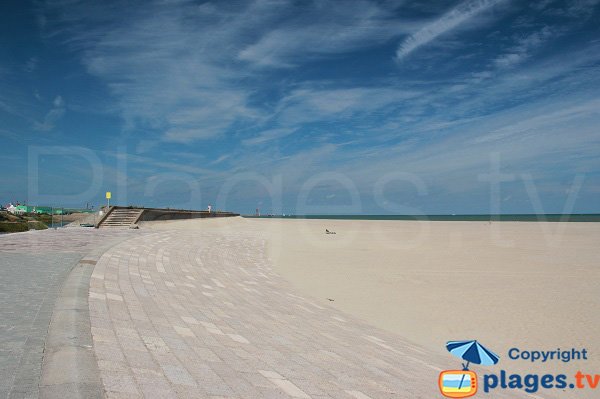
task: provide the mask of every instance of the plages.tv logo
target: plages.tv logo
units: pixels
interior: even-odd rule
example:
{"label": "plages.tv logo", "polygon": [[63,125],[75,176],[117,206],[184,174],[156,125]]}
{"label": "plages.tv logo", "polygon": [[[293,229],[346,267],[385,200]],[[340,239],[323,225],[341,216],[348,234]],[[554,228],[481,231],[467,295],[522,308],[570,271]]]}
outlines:
{"label": "plages.tv logo", "polygon": [[462,364],[463,370],[447,370],[440,373],[438,381],[439,389],[443,396],[451,398],[464,398],[476,395],[478,387],[477,376],[475,372],[469,370],[469,364],[492,365],[498,363],[500,357],[480,344],[475,340],[470,340],[466,341],[449,341],[446,345],[447,351],[467,362]]}

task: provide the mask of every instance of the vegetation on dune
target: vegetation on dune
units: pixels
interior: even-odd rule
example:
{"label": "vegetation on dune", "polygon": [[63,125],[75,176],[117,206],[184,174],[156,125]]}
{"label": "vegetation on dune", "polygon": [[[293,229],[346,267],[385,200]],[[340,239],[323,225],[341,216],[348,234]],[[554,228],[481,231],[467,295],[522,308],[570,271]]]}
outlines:
{"label": "vegetation on dune", "polygon": [[51,224],[51,215],[45,215],[29,214],[21,215],[13,215],[6,212],[0,212],[0,233],[7,233],[22,232],[30,230],[40,230],[47,229],[50,222]]}
{"label": "vegetation on dune", "polygon": [[41,230],[48,229],[48,227],[45,223],[38,221],[28,221],[28,227],[31,231],[32,229],[37,230]]}
{"label": "vegetation on dune", "polygon": [[12,222],[0,221],[0,233],[8,233],[21,232],[28,231],[29,227],[27,223],[19,222]]}
{"label": "vegetation on dune", "polygon": [[[52,216],[47,214],[27,214],[27,219],[31,221],[38,221],[43,223],[49,226],[52,222]],[[55,220],[56,222],[56,218],[55,216]]]}

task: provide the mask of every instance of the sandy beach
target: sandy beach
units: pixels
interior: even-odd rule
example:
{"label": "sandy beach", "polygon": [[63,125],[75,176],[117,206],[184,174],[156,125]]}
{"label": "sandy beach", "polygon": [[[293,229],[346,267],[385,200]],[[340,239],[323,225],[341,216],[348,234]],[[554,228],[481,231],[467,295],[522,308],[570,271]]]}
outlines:
{"label": "sandy beach", "polygon": [[[247,219],[237,217],[211,220],[155,222],[142,224],[143,229],[177,229],[256,234],[266,239],[270,258],[276,271],[300,290],[315,299],[443,355],[445,342],[449,340],[478,339],[501,356],[503,369],[516,372],[553,372],[570,373],[579,370],[592,372],[600,370],[600,341],[596,338],[599,330],[600,284],[600,225],[596,223],[468,222]],[[566,363],[557,360],[544,363],[507,359],[507,352],[514,347],[525,350],[587,349],[589,360]],[[325,235],[325,229],[336,231],[335,235]]]}

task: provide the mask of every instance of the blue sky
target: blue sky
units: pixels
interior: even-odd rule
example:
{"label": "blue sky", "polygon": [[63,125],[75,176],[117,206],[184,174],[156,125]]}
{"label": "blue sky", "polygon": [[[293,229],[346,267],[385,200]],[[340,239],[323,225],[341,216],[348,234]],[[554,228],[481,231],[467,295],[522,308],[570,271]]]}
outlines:
{"label": "blue sky", "polygon": [[[8,0],[0,6],[0,129],[2,168],[0,198],[40,204],[74,206],[103,203],[104,191],[113,191],[113,203],[196,208],[207,206],[244,212],[327,213],[463,213],[600,212],[600,6],[597,0],[543,1],[480,0],[472,1],[304,1],[272,0],[208,2],[184,0],[99,2],[68,0],[26,2]],[[489,176],[499,173],[502,181],[490,184]]]}

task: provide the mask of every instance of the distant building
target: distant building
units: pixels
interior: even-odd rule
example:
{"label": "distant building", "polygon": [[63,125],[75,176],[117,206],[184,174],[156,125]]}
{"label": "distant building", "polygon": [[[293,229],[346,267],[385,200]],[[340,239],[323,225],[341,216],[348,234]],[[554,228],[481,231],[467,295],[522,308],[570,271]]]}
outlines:
{"label": "distant building", "polygon": [[43,214],[52,214],[59,215],[63,213],[63,208],[56,208],[44,206],[16,205],[16,214],[30,213]]}

